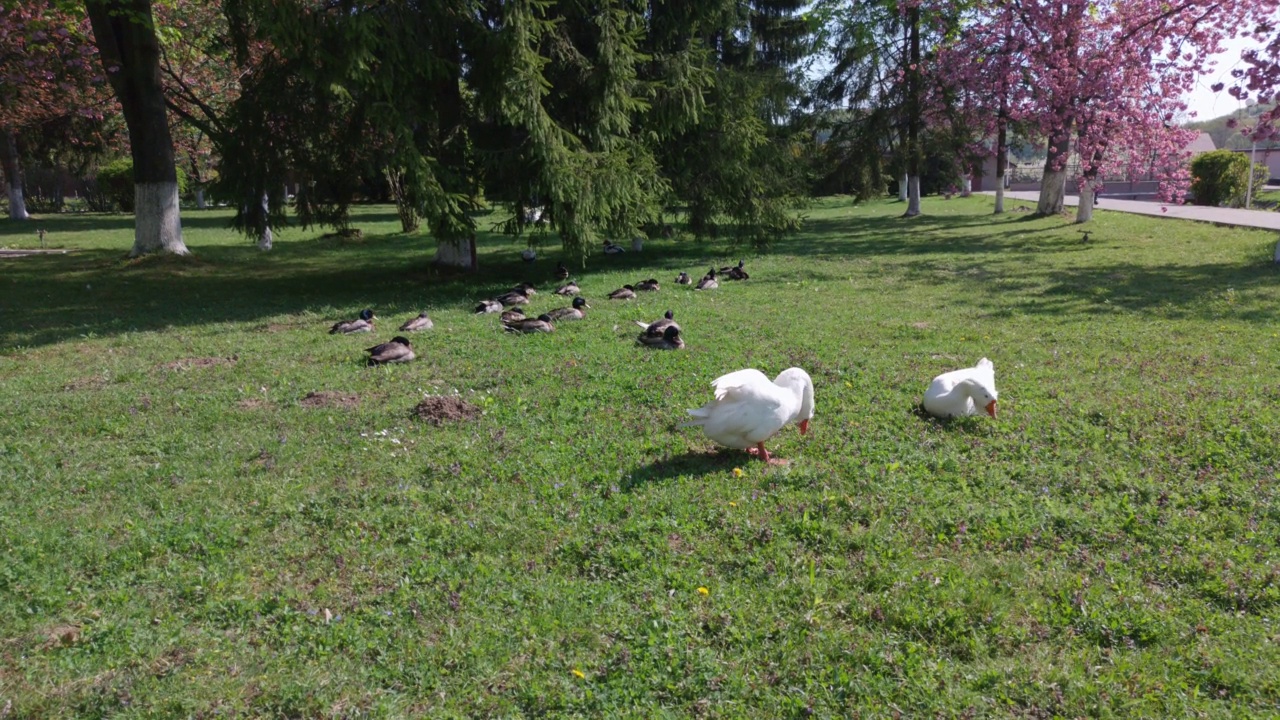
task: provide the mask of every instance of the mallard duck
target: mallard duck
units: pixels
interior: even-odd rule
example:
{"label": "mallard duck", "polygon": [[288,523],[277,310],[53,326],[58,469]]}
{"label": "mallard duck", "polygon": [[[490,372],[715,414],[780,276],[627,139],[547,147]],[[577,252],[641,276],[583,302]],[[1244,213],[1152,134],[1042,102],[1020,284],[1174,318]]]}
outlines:
{"label": "mallard duck", "polygon": [[634,290],[639,291],[653,292],[660,290],[659,283],[656,279],[651,279],[640,281],[634,285]]}
{"label": "mallard duck", "polygon": [[609,293],[608,297],[611,299],[631,299],[636,297],[633,286],[629,285],[624,285],[623,288],[618,289]]}
{"label": "mallard duck", "polygon": [[532,262],[536,260],[537,255],[535,251],[531,248],[527,248],[521,251],[521,255],[522,259],[526,262]]}
{"label": "mallard duck", "polygon": [[507,307],[514,305],[528,304],[529,300],[528,296],[516,290],[512,290],[495,298],[502,306]]}
{"label": "mallard duck", "polygon": [[531,297],[536,296],[537,292],[534,284],[527,282],[522,282],[512,287],[511,292],[517,292],[526,296],[527,297]]}
{"label": "mallard duck", "polygon": [[415,354],[411,348],[410,341],[402,336],[396,336],[392,340],[367,349],[370,356],[368,360],[369,365],[409,362],[415,358]]}
{"label": "mallard duck", "polygon": [[329,334],[348,334],[372,332],[374,329],[374,321],[376,317],[371,309],[365,309],[360,312],[358,319],[349,321],[344,321],[336,323],[330,329]]}
{"label": "mallard duck", "polygon": [[549,315],[543,314],[535,318],[528,318],[504,322],[504,329],[510,332],[529,333],[534,333],[538,332],[549,333],[554,331],[554,326]]}
{"label": "mallard duck", "polygon": [[525,318],[525,315],[522,309],[518,306],[502,312],[500,316],[500,321],[504,322],[520,320]]}
{"label": "mallard duck", "polygon": [[946,372],[934,378],[924,395],[922,404],[925,411],[937,417],[948,418],[978,414],[982,409],[993,418],[997,415],[997,392],[995,387],[993,362],[984,357],[973,367]]}
{"label": "mallard duck", "polygon": [[399,330],[404,331],[415,331],[428,330],[433,328],[433,322],[428,316],[427,311],[422,311],[419,315],[407,321],[400,326]]}
{"label": "mallard duck", "polygon": [[625,252],[625,249],[621,246],[616,244],[609,240],[605,240],[603,250],[604,254],[621,254]]}
{"label": "mallard duck", "polygon": [[679,326],[673,324],[665,327],[665,329],[656,336],[652,336],[645,332],[640,333],[637,338],[637,342],[648,347],[659,349],[667,349],[671,350],[682,349],[685,345],[683,340],[680,335],[680,330]]}
{"label": "mallard duck", "polygon": [[673,321],[673,311],[667,310],[662,319],[647,324],[642,321],[633,321],[639,326],[645,329],[641,336],[646,336],[650,338],[661,338],[666,328],[673,326],[680,327]]}
{"label": "mallard duck", "polygon": [[714,289],[718,288],[718,283],[716,279],[716,270],[711,268],[708,274],[701,279],[697,284],[694,289],[699,290]]}
{"label": "mallard duck", "polygon": [[570,296],[577,295],[580,291],[580,287],[573,281],[559,287],[555,290],[555,294],[563,296]]}
{"label": "mallard duck", "polygon": [[811,378],[803,369],[793,367],[782,372],[772,382],[758,370],[746,369],[723,375],[712,382],[716,398],[701,407],[687,411],[694,419],[680,427],[700,426],[708,437],[720,444],[731,448],[744,449],[767,462],[772,460],[763,443],[776,434],[787,424],[797,422],[802,435],[806,433],[814,411],[814,390]]}
{"label": "mallard duck", "polygon": [[503,308],[503,304],[500,301],[492,299],[481,300],[474,310],[475,314],[481,314],[502,312]]}
{"label": "mallard duck", "polygon": [[575,297],[572,303],[571,307],[555,309],[545,314],[553,321],[558,322],[562,320],[576,320],[583,319],[587,316],[584,310],[590,308],[584,297]]}
{"label": "mallard duck", "polygon": [[681,272],[677,277],[675,283],[680,284],[687,285],[692,283],[690,276],[685,272]]}
{"label": "mallard duck", "polygon": [[556,279],[562,281],[568,279],[570,273],[566,266],[562,262],[558,262],[555,274]]}
{"label": "mallard duck", "polygon": [[740,260],[737,266],[732,266],[721,268],[720,272],[724,274],[729,280],[742,280],[749,279],[749,276],[743,268],[744,264],[744,260]]}

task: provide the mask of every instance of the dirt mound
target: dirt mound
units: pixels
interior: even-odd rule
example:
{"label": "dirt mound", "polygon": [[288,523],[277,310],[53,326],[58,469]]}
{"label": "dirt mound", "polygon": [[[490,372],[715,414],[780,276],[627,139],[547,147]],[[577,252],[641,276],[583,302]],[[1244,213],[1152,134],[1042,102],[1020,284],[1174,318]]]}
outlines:
{"label": "dirt mound", "polygon": [[333,391],[321,391],[317,392],[309,392],[300,402],[301,406],[312,408],[324,408],[329,407],[352,408],[357,407],[360,401],[360,395],[353,393],[345,393]]}
{"label": "dirt mound", "polygon": [[238,356],[233,356],[229,358],[213,357],[205,357],[185,358],[161,364],[159,367],[166,370],[186,370],[194,368],[207,368],[233,364],[238,361]]}
{"label": "dirt mound", "polygon": [[423,399],[412,411],[411,417],[426,421],[434,425],[439,426],[447,422],[453,422],[473,419],[481,414],[481,409],[457,396],[430,396]]}
{"label": "dirt mound", "polygon": [[254,398],[241,399],[237,404],[240,409],[249,410],[255,410],[264,408],[270,405],[269,401],[259,398]]}
{"label": "dirt mound", "polygon": [[63,385],[63,391],[100,390],[108,384],[108,378],[98,375],[74,379]]}

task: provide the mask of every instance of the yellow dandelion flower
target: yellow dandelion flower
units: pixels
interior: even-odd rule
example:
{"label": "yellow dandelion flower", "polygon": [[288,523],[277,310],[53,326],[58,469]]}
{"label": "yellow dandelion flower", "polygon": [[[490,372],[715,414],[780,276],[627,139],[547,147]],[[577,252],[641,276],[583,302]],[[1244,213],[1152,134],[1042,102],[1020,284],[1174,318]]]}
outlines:
{"label": "yellow dandelion flower", "polygon": [[733,473],[734,477],[741,477],[745,474],[741,468],[734,468]]}
{"label": "yellow dandelion flower", "polygon": [[709,595],[709,589],[705,587],[697,587],[697,592],[702,595],[705,596]]}
{"label": "yellow dandelion flower", "polygon": [[736,502],[731,501],[728,503],[730,507],[737,507]]}
{"label": "yellow dandelion flower", "polygon": [[580,679],[585,679],[585,673],[579,669],[575,668],[572,671],[573,674]]}

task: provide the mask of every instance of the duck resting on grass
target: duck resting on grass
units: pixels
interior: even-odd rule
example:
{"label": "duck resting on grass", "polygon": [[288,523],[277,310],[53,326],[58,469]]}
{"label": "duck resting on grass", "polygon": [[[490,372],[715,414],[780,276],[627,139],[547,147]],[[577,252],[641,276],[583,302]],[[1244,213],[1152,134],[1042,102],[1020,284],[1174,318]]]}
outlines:
{"label": "duck resting on grass", "polygon": [[673,311],[667,310],[662,318],[656,321],[647,324],[642,321],[633,321],[639,326],[645,329],[641,336],[647,336],[651,338],[655,338],[662,337],[666,328],[672,326],[678,326],[673,319]]}
{"label": "duck resting on grass", "polygon": [[651,278],[636,283],[634,286],[634,291],[655,292],[660,290],[659,282],[655,279]]}
{"label": "duck resting on grass", "polygon": [[555,272],[555,279],[562,281],[568,279],[570,273],[566,266],[562,262],[558,262]]}
{"label": "duck resting on grass", "polygon": [[608,240],[604,240],[603,252],[607,255],[613,255],[625,253],[625,249],[621,246],[616,244]]}
{"label": "duck resting on grass", "polygon": [[491,299],[486,299],[481,301],[474,309],[474,314],[501,313],[503,309],[503,304],[497,300]]}
{"label": "duck resting on grass", "polygon": [[550,333],[554,331],[554,326],[549,315],[543,314],[535,318],[528,318],[504,322],[504,329],[509,332],[526,333]]}
{"label": "duck resting on grass", "polygon": [[563,296],[571,296],[579,294],[580,290],[579,286],[574,282],[570,281],[570,282],[557,288],[555,294]]}
{"label": "duck resting on grass", "polygon": [[521,320],[525,318],[525,315],[523,311],[518,305],[508,310],[502,311],[500,315],[500,321],[504,323],[511,321]]}
{"label": "duck resting on grass", "polygon": [[688,285],[693,283],[688,273],[684,272],[680,272],[675,281],[677,284]]}
{"label": "duck resting on grass", "polygon": [[411,348],[410,341],[402,336],[396,336],[391,341],[366,349],[369,354],[368,363],[371,366],[383,364],[408,362],[416,358]]}
{"label": "duck resting on grass", "polygon": [[716,270],[711,268],[708,274],[701,279],[694,288],[696,290],[705,290],[718,288],[718,282],[716,279]]}
{"label": "duck resting on grass", "polygon": [[360,312],[358,319],[349,321],[344,321],[336,323],[330,329],[329,334],[349,334],[371,332],[374,330],[374,321],[376,317],[371,309],[365,309]]}
{"label": "duck resting on grass", "polygon": [[936,417],[945,418],[974,415],[983,410],[993,418],[997,416],[997,392],[995,387],[993,362],[984,357],[973,367],[951,371],[935,377],[924,394],[922,405],[925,411]]}
{"label": "duck resting on grass", "polygon": [[554,322],[558,322],[564,320],[580,320],[586,317],[585,309],[591,309],[585,298],[581,297],[575,297],[571,307],[555,309],[544,314]]}
{"label": "duck resting on grass", "polygon": [[521,251],[521,255],[522,259],[526,262],[534,262],[537,256],[535,251],[531,248],[527,248]]}
{"label": "duck resting on grass", "polygon": [[793,367],[782,372],[772,381],[756,369],[744,369],[721,376],[712,382],[715,398],[702,407],[686,411],[695,418],[679,427],[700,426],[710,439],[727,447],[743,449],[766,462],[785,463],[770,456],[763,443],[775,435],[787,424],[797,422],[802,435],[808,432],[809,421],[814,413],[814,390],[811,378],[803,369]]}
{"label": "duck resting on grass", "polygon": [[636,340],[639,344],[656,349],[675,350],[684,348],[685,344],[680,335],[680,329],[678,325],[672,324],[666,326],[656,337],[644,332],[640,333]]}
{"label": "duck resting on grass", "polygon": [[518,290],[513,290],[496,297],[495,300],[503,306],[523,305],[529,303],[529,296]]}
{"label": "duck resting on grass", "polygon": [[609,299],[622,300],[635,298],[636,296],[634,287],[630,285],[624,285],[623,287],[608,294]]}
{"label": "duck resting on grass", "polygon": [[720,272],[726,276],[729,280],[745,280],[750,278],[744,269],[744,261],[740,259],[738,265],[721,268]]}
{"label": "duck resting on grass", "polygon": [[399,327],[400,331],[413,331],[428,330],[433,328],[433,322],[429,317],[427,311],[422,311],[419,315],[407,321]]}

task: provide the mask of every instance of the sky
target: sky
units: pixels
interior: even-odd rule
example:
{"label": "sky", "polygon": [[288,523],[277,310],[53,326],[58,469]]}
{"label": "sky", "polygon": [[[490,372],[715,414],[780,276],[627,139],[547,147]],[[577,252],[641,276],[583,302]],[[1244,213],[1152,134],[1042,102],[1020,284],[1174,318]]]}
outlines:
{"label": "sky", "polygon": [[1248,47],[1259,47],[1263,44],[1259,41],[1237,38],[1224,43],[1225,51],[1214,57],[1217,61],[1215,69],[1200,78],[1195,89],[1182,97],[1188,104],[1188,113],[1197,113],[1193,120],[1209,120],[1232,112],[1242,107],[1242,103],[1229,95],[1225,87],[1220,93],[1215,93],[1209,88],[1216,82],[1224,83],[1229,87],[1234,82],[1230,75],[1230,70],[1241,65],[1240,58],[1241,52]]}

